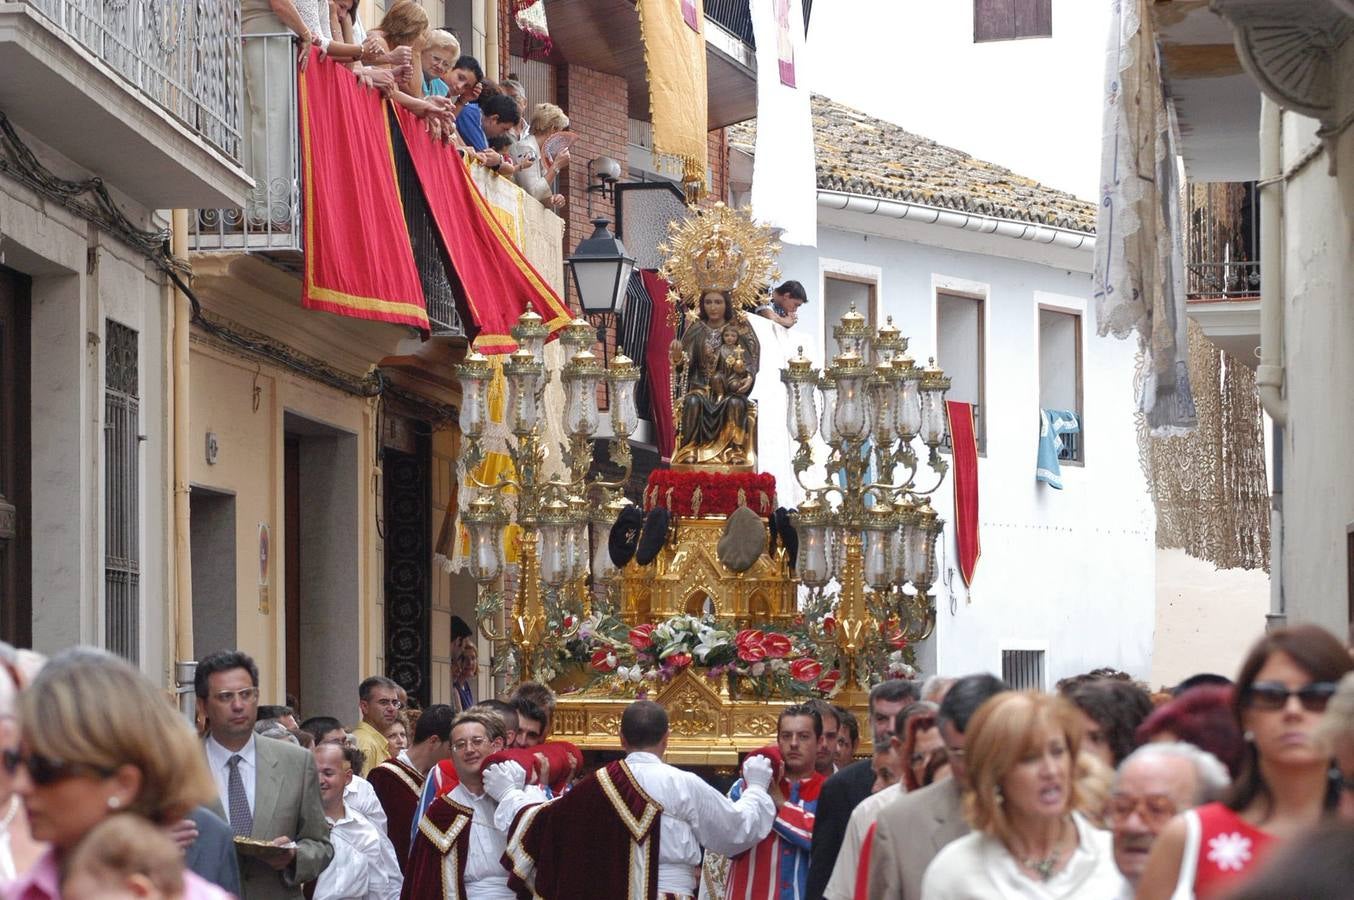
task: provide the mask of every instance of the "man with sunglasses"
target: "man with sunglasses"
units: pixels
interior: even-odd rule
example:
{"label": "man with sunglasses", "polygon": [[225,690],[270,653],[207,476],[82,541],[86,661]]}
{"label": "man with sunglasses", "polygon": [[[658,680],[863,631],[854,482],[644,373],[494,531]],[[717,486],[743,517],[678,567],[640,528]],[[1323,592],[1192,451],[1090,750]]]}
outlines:
{"label": "man with sunglasses", "polygon": [[199,713],[206,721],[208,733],[204,742],[208,765],[220,791],[220,808],[236,836],[272,843],[280,849],[261,855],[241,855],[241,900],[301,900],[301,884],[315,879],[331,861],[334,852],[323,810],[315,761],[311,753],[287,742],[257,738],[254,731],[259,699],[257,667],[251,657],[238,651],[220,651],[200,660],[194,681]]}
{"label": "man with sunglasses", "polygon": [[1147,743],[1126,757],[1119,767],[1108,806],[1107,817],[1113,833],[1114,861],[1132,889],[1124,896],[1133,896],[1153,845],[1162,828],[1179,812],[1219,799],[1230,783],[1226,768],[1210,753],[1184,742]]}

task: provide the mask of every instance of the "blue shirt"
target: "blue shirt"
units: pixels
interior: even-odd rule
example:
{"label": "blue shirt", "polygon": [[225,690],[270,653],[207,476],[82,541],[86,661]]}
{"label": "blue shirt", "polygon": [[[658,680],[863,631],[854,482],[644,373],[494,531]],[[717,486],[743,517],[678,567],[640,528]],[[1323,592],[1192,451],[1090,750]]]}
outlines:
{"label": "blue shirt", "polygon": [[442,97],[449,96],[449,89],[445,82],[438,78],[429,78],[425,76],[423,85],[425,95]]}
{"label": "blue shirt", "polygon": [[456,117],[456,127],[462,138],[477,151],[483,151],[489,149],[488,139],[483,130],[481,110],[478,104],[468,104]]}

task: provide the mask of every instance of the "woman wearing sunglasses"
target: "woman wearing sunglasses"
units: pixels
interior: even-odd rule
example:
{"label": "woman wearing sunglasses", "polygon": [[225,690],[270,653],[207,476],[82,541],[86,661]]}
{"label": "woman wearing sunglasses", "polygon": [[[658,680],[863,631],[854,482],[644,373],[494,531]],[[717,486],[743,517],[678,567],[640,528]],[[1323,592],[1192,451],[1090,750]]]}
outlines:
{"label": "woman wearing sunglasses", "polygon": [[[65,858],[89,831],[112,815],[133,813],[161,826],[177,822],[193,807],[216,798],[217,792],[194,734],[157,689],[124,661],[100,650],[75,647],[52,658],[19,698],[20,741],[16,749],[6,749],[0,759],[24,805],[33,837],[52,846],[25,876],[2,889],[5,900],[53,900],[60,897],[59,874]],[[196,900],[226,897],[224,892],[189,872],[185,875],[185,898]]]}
{"label": "woman wearing sunglasses", "polygon": [[1271,631],[1256,643],[1240,668],[1232,703],[1233,714],[1246,737],[1245,753],[1228,798],[1222,803],[1208,804],[1180,815],[1163,829],[1152,850],[1139,885],[1138,900],[1166,900],[1181,897],[1214,898],[1246,881],[1275,847],[1314,825],[1336,806],[1339,792],[1329,778],[1330,758],[1316,737],[1319,723],[1340,678],[1354,666],[1345,647],[1332,635],[1317,626],[1303,625]]}

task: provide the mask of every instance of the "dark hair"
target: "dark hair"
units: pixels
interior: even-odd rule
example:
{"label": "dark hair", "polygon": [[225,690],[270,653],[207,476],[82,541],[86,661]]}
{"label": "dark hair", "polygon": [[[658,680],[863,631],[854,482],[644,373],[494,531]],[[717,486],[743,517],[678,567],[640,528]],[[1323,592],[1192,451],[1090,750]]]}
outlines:
{"label": "dark hair", "polygon": [[1085,681],[1067,690],[1066,698],[1099,726],[1109,747],[1116,768],[1135,746],[1134,732],[1153,709],[1150,697],[1145,690],[1130,682],[1108,679]]}
{"label": "dark hair", "polygon": [[809,717],[813,720],[815,736],[821,737],[823,732],[822,720],[818,710],[810,703],[790,705],[782,709],[778,717],[777,728],[778,732],[785,718],[796,717]]}
{"label": "dark hair", "polygon": [[1287,842],[1272,854],[1256,874],[1248,876],[1233,893],[1227,894],[1232,900],[1288,900],[1295,897],[1310,898],[1332,898],[1348,896],[1349,886],[1354,880],[1354,824],[1341,821],[1328,821],[1304,835],[1303,839]]}
{"label": "dark hair", "polygon": [[[824,716],[831,716],[840,728],[840,719],[837,713],[837,707],[820,698],[813,698],[804,702],[803,705],[810,707],[818,713],[820,724]],[[821,726],[819,732],[820,736],[822,732]]]}
{"label": "dark hair", "polygon": [[360,682],[359,689],[359,699],[362,701],[369,701],[373,690],[378,687],[399,692],[400,686],[391,679],[383,676],[372,676]]}
{"label": "dark hair", "polygon": [[1178,740],[1191,744],[1211,753],[1224,764],[1234,779],[1238,774],[1245,751],[1245,743],[1241,729],[1232,713],[1232,688],[1228,686],[1204,685],[1189,690],[1156,708],[1138,727],[1135,737],[1139,744],[1147,744],[1159,733],[1168,732]]}
{"label": "dark hair", "polygon": [[349,17],[351,22],[356,23],[358,20],[358,13],[360,0],[353,0],[352,4],[348,12]]}
{"label": "dark hair", "polygon": [[258,711],[257,720],[262,721],[272,719],[278,719],[295,714],[290,707],[283,705],[263,705],[258,707]]}
{"label": "dark hair", "polygon": [[463,54],[458,59],[453,68],[470,72],[478,83],[484,81],[484,72],[479,62],[473,57],[467,54]]}
{"label": "dark hair", "polygon": [[924,715],[938,716],[938,707],[934,702],[918,700],[907,705],[895,715],[893,735],[903,742],[906,738],[908,723],[914,718]]}
{"label": "dark hair", "polygon": [[[1238,728],[1244,729],[1242,716],[1250,698],[1250,691],[1259,672],[1273,654],[1283,652],[1314,681],[1338,682],[1354,665],[1345,646],[1329,632],[1315,625],[1302,624],[1278,629],[1263,635],[1255,644],[1243,662],[1236,679],[1232,705],[1233,716]],[[1267,808],[1266,817],[1273,806],[1273,797],[1261,771],[1256,744],[1247,741],[1240,768],[1225,802],[1231,810],[1239,812],[1258,799],[1263,800]],[[1327,797],[1327,808],[1334,808],[1339,798],[1338,783],[1333,782]]]}
{"label": "dark hair", "polygon": [[1095,681],[1106,680],[1133,682],[1133,677],[1127,673],[1110,667],[1100,667],[1090,671],[1061,679],[1056,684],[1056,691],[1060,694],[1066,696],[1071,689],[1082,684]]}
{"label": "dark hair", "polygon": [[447,704],[433,704],[423,711],[414,727],[412,738],[414,744],[421,743],[434,736],[441,740],[445,741],[449,739],[452,721],[455,715],[453,708]]}
{"label": "dark hair", "polygon": [[947,749],[942,747],[932,752],[925,767],[921,782],[921,786],[928,786],[933,783],[940,768],[949,765],[949,757]]}
{"label": "dark hair", "polygon": [[497,136],[488,138],[488,144],[489,148],[505,155],[515,142],[508,132]]}
{"label": "dark hair", "polygon": [[497,712],[504,721],[506,730],[516,732],[519,725],[517,712],[513,704],[494,698],[488,698],[475,704],[476,707],[483,707]]}
{"label": "dark hair", "polygon": [[473,637],[473,631],[466,621],[459,616],[453,615],[450,620],[450,635],[453,640]]}
{"label": "dark hair", "polygon": [[511,704],[519,719],[519,730],[521,726],[520,718],[526,718],[540,723],[543,730],[547,729],[549,724],[549,717],[544,708],[529,697],[523,696],[517,696],[512,699]]}
{"label": "dark hair", "polygon": [[1198,673],[1183,680],[1171,690],[1171,694],[1177,697],[1194,688],[1204,686],[1225,687],[1229,688],[1233,685],[1231,679],[1219,674],[1211,673]]}
{"label": "dark hair", "polygon": [[940,706],[937,718],[940,724],[950,723],[961,735],[966,731],[969,722],[980,706],[993,696],[1009,690],[1005,682],[996,676],[986,673],[979,673],[960,678],[948,690]]}
{"label": "dark hair", "polygon": [[849,733],[849,741],[854,746],[859,742],[860,736],[859,721],[853,712],[847,708],[839,705],[833,705],[833,711],[836,715],[839,723],[839,730],[844,727]]}
{"label": "dark hair", "polygon": [[916,746],[917,736],[919,732],[938,727],[936,715],[933,711],[924,711],[918,714],[909,716],[906,723],[906,732],[902,739],[903,763],[903,781],[907,791],[914,791],[923,785],[914,772],[912,767],[911,758]]}
{"label": "dark hair", "polygon": [[798,300],[804,303],[808,302],[806,291],[801,283],[795,280],[787,280],[780,285],[773,289],[773,293],[777,294]]}
{"label": "dark hair", "polygon": [[299,728],[295,729],[289,729],[288,733],[297,740],[298,745],[305,749],[312,749],[316,744],[314,737],[308,732]]}
{"label": "dark hair", "polygon": [[869,705],[871,712],[877,700],[883,700],[889,702],[897,702],[902,701],[913,702],[919,699],[920,693],[920,686],[916,681],[903,679],[890,679],[879,683],[869,690]]}
{"label": "dark hair", "polygon": [[250,656],[238,650],[229,650],[212,653],[199,661],[195,673],[194,685],[196,696],[202,700],[206,700],[208,693],[208,680],[211,675],[239,668],[245,669],[249,674],[253,686],[257,688],[259,683],[258,667]]}
{"label": "dark hair", "polygon": [[666,710],[658,703],[647,700],[636,700],[626,707],[621,717],[620,735],[626,746],[632,749],[645,749],[655,747],[661,743],[669,728],[669,719]]}
{"label": "dark hair", "polygon": [[709,294],[717,294],[721,296],[725,303],[725,321],[731,321],[732,306],[731,293],[727,291],[711,289],[701,292],[698,298],[697,309],[697,315],[700,320],[708,322],[708,318],[704,308],[704,298]]}
{"label": "dark hair", "polygon": [[366,758],[364,753],[358,748],[345,743],[341,748],[344,756],[351,768],[354,775],[360,776],[365,768]]}
{"label": "dark hair", "polygon": [[520,121],[520,111],[515,100],[501,93],[496,93],[487,98],[481,96],[479,104],[483,118],[494,117],[501,123],[509,125],[517,125]]}
{"label": "dark hair", "polygon": [[338,719],[328,716],[313,716],[300,723],[300,729],[310,734],[317,745],[322,742],[325,735],[335,730],[345,730],[343,725]]}
{"label": "dark hair", "polygon": [[534,681],[520,682],[514,691],[511,699],[522,697],[529,699],[539,706],[546,713],[542,723],[547,725],[553,717],[556,701],[555,694],[547,685]]}

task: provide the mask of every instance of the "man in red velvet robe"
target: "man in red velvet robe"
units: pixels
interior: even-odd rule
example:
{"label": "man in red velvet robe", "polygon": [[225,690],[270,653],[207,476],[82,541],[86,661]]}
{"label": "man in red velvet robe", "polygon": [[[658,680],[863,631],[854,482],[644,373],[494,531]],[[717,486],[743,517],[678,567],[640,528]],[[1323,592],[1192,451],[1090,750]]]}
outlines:
{"label": "man in red velvet robe", "polygon": [[440,761],[450,757],[450,732],[454,712],[448,704],[434,704],[425,710],[416,723],[413,743],[396,757],[392,757],[371,770],[367,777],[386,815],[388,836],[394,847],[401,871],[405,869],[415,824],[415,814],[428,772]]}
{"label": "man in red velvet robe", "polygon": [[[504,747],[504,721],[495,713],[477,707],[456,716],[450,732],[452,757],[459,783],[450,793],[433,799],[419,820],[408,857],[402,900],[513,900],[515,894],[508,888],[508,873],[501,862],[507,841],[506,826],[526,803],[545,801],[539,789],[522,790],[525,773],[516,763],[503,763],[483,769],[484,759]],[[502,797],[501,823],[495,819],[499,810]]]}

